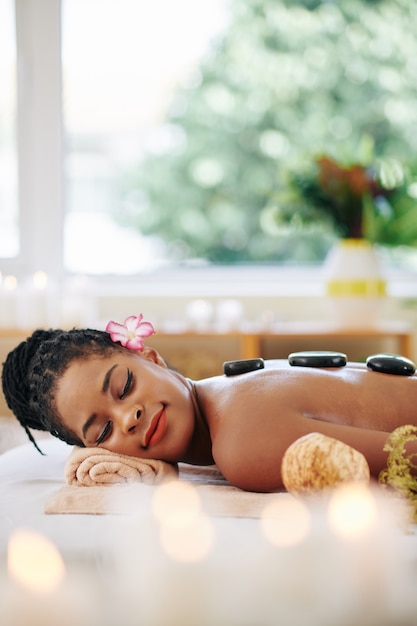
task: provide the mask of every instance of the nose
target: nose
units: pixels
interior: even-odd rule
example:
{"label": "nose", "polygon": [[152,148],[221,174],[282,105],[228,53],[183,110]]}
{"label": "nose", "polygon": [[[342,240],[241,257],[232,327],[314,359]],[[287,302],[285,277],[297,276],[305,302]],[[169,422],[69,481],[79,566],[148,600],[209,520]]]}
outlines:
{"label": "nose", "polygon": [[136,427],[141,416],[143,411],[142,407],[136,407],[135,407],[121,410],[117,412],[116,419],[123,433],[133,433],[136,429]]}

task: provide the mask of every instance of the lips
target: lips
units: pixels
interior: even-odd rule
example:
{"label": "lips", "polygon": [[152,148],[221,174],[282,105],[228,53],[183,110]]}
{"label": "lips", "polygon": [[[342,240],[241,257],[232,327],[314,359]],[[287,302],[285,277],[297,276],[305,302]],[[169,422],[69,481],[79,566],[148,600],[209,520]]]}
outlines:
{"label": "lips", "polygon": [[163,407],[152,419],[148,428],[145,434],[145,447],[147,448],[157,444],[162,438],[165,432],[167,420],[166,416],[165,407]]}

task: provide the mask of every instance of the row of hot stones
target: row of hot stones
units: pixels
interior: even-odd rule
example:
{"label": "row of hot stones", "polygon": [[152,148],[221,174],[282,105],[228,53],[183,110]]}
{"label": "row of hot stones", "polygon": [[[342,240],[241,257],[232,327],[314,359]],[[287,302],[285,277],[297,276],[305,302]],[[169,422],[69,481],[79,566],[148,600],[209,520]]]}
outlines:
{"label": "row of hot stones", "polygon": [[[347,363],[347,355],[341,352],[327,351],[302,351],[290,353],[288,357],[288,361],[291,366],[326,368],[335,368],[344,367]],[[386,353],[379,353],[367,357],[366,362],[366,366],[371,370],[376,372],[396,375],[409,376],[413,375],[416,370],[416,364],[408,358],[399,355]],[[223,371],[226,376],[232,376],[258,370],[264,368],[265,364],[262,358],[228,361],[223,364]]]}

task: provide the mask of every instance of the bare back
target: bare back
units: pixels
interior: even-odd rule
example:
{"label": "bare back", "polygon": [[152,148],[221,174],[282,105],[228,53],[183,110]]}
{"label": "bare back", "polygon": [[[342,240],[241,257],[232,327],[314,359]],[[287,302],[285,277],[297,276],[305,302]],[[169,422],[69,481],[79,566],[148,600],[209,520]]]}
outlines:
{"label": "bare back", "polygon": [[374,477],[385,467],[387,454],[383,450],[388,434],[402,424],[417,424],[417,378],[372,372],[360,364],[349,363],[346,367],[327,369],[292,367],[285,361],[270,361],[266,369],[233,377],[218,377],[197,382],[196,388],[201,408],[209,426],[213,448],[213,458],[226,477],[234,484],[245,489],[260,491],[272,491],[282,488],[280,469],[282,456],[287,448],[295,439],[310,432],[320,432],[345,442],[365,454]]}

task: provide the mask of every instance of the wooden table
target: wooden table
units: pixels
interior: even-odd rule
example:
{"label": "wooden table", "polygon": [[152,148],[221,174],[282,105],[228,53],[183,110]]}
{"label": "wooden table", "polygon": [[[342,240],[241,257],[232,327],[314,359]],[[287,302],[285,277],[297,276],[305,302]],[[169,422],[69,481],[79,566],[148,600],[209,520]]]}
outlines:
{"label": "wooden table", "polygon": [[[181,332],[167,332],[157,329],[157,333],[148,340],[149,345],[154,345],[164,356],[166,347],[174,346],[174,355],[179,346],[192,354],[195,346],[203,344],[203,351],[212,348],[220,349],[232,340],[235,347],[229,357],[226,347],[225,360],[237,358],[243,359],[260,357],[271,351],[266,349],[274,342],[278,353],[281,342],[285,353],[286,346],[305,344],[301,349],[309,349],[310,344],[314,350],[329,349],[327,341],[339,346],[339,341],[348,345],[350,340],[374,340],[374,346],[389,340],[392,347],[391,351],[409,358],[413,359],[413,327],[409,324],[402,322],[389,322],[375,326],[367,327],[342,327],[325,322],[294,322],[277,324],[271,329],[255,331],[237,330],[232,330],[228,332],[218,332],[214,330],[200,332],[189,330],[185,330]],[[32,330],[17,328],[0,328],[0,339],[5,344],[10,344],[11,340],[16,344],[28,336]],[[265,358],[281,358],[274,354]],[[335,348],[344,351],[343,346]]]}
{"label": "wooden table", "polygon": [[412,327],[408,324],[397,322],[392,322],[378,326],[367,328],[354,327],[344,328],[323,323],[287,323],[283,324],[272,331],[253,333],[240,333],[242,358],[254,358],[260,355],[262,341],[270,339],[302,339],[321,338],[324,344],[327,339],[395,339],[397,353],[412,359],[413,348],[412,343]]}

